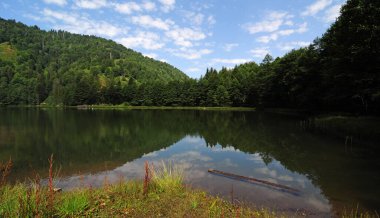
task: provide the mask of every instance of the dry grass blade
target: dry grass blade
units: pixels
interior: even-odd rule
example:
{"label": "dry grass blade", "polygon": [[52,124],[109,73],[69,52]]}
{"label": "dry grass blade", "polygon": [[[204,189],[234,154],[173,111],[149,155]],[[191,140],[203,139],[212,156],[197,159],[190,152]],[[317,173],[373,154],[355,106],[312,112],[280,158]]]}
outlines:
{"label": "dry grass blade", "polygon": [[8,177],[11,171],[13,164],[11,159],[10,157],[8,161],[4,163],[0,163],[0,170],[1,174],[0,187],[6,184],[7,177]]}

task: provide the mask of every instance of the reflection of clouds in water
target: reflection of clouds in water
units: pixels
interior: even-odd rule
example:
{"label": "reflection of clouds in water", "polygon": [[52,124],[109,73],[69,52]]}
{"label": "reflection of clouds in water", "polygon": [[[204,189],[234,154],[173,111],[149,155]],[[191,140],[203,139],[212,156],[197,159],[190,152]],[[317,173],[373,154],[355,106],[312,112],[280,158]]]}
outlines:
{"label": "reflection of clouds in water", "polygon": [[263,167],[261,168],[256,168],[255,171],[256,172],[260,174],[264,174],[265,176],[269,176],[273,178],[276,178],[277,177],[277,173],[276,170],[271,170],[267,167]]}
{"label": "reflection of clouds in water", "polygon": [[306,183],[305,179],[298,178],[297,180],[296,178],[296,181],[300,187],[305,188],[306,188]]}
{"label": "reflection of clouds in water", "polygon": [[[222,193],[229,197],[229,189],[232,183],[238,196],[238,189],[240,197],[246,199],[271,207],[277,205],[276,207],[291,208],[308,208],[319,211],[326,212],[330,211],[330,207],[328,201],[324,198],[319,189],[312,185],[311,181],[303,175],[288,170],[279,162],[274,160],[271,164],[266,165],[261,157],[259,153],[251,154],[247,154],[230,146],[223,148],[219,144],[211,148],[206,146],[204,139],[200,137],[186,136],[185,138],[170,147],[149,153],[140,158],[109,171],[107,171],[92,175],[85,175],[81,177],[77,176],[71,177],[62,182],[67,186],[75,184],[80,185],[82,180],[87,184],[98,186],[104,183],[105,177],[110,182],[116,182],[120,181],[121,175],[127,180],[132,179],[142,179],[144,175],[144,162],[148,161],[156,167],[161,166],[163,161],[172,163],[177,167],[184,170],[185,182],[199,188],[203,188],[217,194]],[[272,182],[289,186],[294,188],[301,189],[302,194],[299,196],[295,196],[263,186],[259,186],[212,175],[207,172],[208,168],[224,170],[229,172],[261,179]]]}
{"label": "reflection of clouds in water", "polygon": [[283,175],[278,177],[279,180],[291,182],[295,180],[290,176],[286,175]]}
{"label": "reflection of clouds in water", "polygon": [[178,160],[179,162],[190,161],[198,161],[196,160],[205,161],[203,162],[211,161],[212,159],[211,157],[204,155],[197,151],[189,151],[182,153],[173,155],[169,158],[173,160]]}
{"label": "reflection of clouds in water", "polygon": [[241,152],[240,150],[233,147],[234,146],[229,146],[223,147],[220,145],[218,144],[210,149],[212,150],[210,151],[215,152]]}
{"label": "reflection of clouds in water", "polygon": [[203,138],[199,137],[189,136],[187,136],[183,138],[178,144],[183,144],[187,146],[185,147],[192,147],[192,149],[199,149],[205,146],[205,142]]}
{"label": "reflection of clouds in water", "polygon": [[204,144],[204,140],[201,137],[187,136],[180,141],[188,144]]}
{"label": "reflection of clouds in water", "polygon": [[313,206],[319,210],[323,212],[328,212],[332,209],[327,199],[321,199],[320,197],[313,195],[307,197],[306,202]]}
{"label": "reflection of clouds in water", "polygon": [[238,167],[238,164],[234,163],[230,158],[226,158],[220,163],[226,166],[233,167]]}
{"label": "reflection of clouds in water", "polygon": [[249,154],[247,158],[247,160],[253,161],[256,162],[263,162],[263,160],[259,154],[257,153],[253,154]]}

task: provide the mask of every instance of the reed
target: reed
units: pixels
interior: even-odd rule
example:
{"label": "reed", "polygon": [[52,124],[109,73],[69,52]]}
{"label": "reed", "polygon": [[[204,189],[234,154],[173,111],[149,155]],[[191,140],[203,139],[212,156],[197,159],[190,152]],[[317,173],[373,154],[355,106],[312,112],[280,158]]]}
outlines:
{"label": "reed", "polygon": [[0,187],[6,184],[7,180],[7,178],[9,175],[11,171],[13,165],[12,160],[10,157],[8,161],[4,163],[0,162],[0,170],[1,176],[0,183]]}
{"label": "reed", "polygon": [[151,178],[150,177],[150,171],[149,164],[146,160],[144,164],[145,173],[143,185],[143,193],[145,197],[148,193],[149,183]]}
{"label": "reed", "polygon": [[53,176],[53,155],[52,153],[49,159],[48,158],[49,164],[49,176],[48,181],[49,197],[49,206],[50,210],[52,210],[54,206],[54,193]]}

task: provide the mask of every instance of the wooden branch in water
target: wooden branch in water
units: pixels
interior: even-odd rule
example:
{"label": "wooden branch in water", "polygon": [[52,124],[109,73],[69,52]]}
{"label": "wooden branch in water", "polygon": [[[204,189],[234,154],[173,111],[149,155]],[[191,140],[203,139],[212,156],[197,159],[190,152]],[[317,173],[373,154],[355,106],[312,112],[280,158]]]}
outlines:
{"label": "wooden branch in water", "polygon": [[225,176],[232,179],[247,181],[259,183],[274,187],[275,187],[288,190],[295,192],[300,192],[299,190],[283,185],[274,183],[267,181],[249,177],[238,175],[221,171],[213,169],[209,169],[208,172],[214,174]]}

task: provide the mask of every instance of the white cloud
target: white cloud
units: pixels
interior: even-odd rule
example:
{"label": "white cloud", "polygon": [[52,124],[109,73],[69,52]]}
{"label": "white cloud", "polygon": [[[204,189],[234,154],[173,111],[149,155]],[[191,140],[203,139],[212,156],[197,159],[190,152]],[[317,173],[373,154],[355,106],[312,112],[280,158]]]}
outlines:
{"label": "white cloud", "polygon": [[50,4],[55,4],[61,6],[63,6],[67,4],[67,0],[43,0],[45,3]]}
{"label": "white cloud", "polygon": [[117,40],[120,43],[126,47],[130,48],[134,48],[139,47],[149,50],[154,50],[158,49],[163,48],[165,44],[161,42],[160,43],[160,38],[157,34],[150,32],[146,32],[140,31],[134,36],[128,37],[124,37]]}
{"label": "white cloud", "polygon": [[152,11],[156,10],[156,6],[155,3],[151,2],[147,2],[143,3],[142,7],[146,10],[148,11]]}
{"label": "white cloud", "polygon": [[99,35],[109,37],[114,37],[122,33],[126,33],[126,28],[122,29],[107,22],[103,21],[99,21],[91,20],[85,16],[81,16],[77,14],[62,12],[55,11],[48,9],[44,9],[42,13],[44,17],[44,19],[54,23],[55,24],[54,29],[62,29],[71,32],[80,34],[95,35]]}
{"label": "white cloud", "polygon": [[81,8],[90,9],[96,9],[101,8],[107,6],[107,0],[76,0],[75,3],[75,5]]}
{"label": "white cloud", "polygon": [[223,48],[225,51],[229,52],[233,50],[233,48],[237,47],[240,45],[237,43],[228,43],[224,45]]}
{"label": "white cloud", "polygon": [[184,17],[186,20],[186,22],[188,22],[192,24],[193,25],[197,26],[201,26],[203,23],[205,16],[201,13],[194,12],[190,11],[185,11],[184,13]]}
{"label": "white cloud", "polygon": [[259,58],[264,58],[265,56],[266,55],[270,53],[269,48],[267,47],[260,47],[262,48],[258,48],[250,50],[250,53],[254,56],[252,57]]}
{"label": "white cloud", "polygon": [[141,4],[139,4],[135,2],[127,2],[125,3],[118,4],[120,3],[118,3],[114,5],[117,12],[125,14],[131,14],[134,12],[148,11],[152,11],[155,10],[156,7],[154,3],[150,2],[146,2]]}
{"label": "white cloud", "polygon": [[263,36],[262,36],[258,38],[257,39],[258,42],[265,43],[269,43],[271,41],[276,41],[278,38],[278,34],[274,33],[274,34]]}
{"label": "white cloud", "polygon": [[234,65],[245,63],[251,61],[248,59],[228,59],[218,58],[214,58],[216,59],[212,59],[213,64],[214,63],[229,64],[236,64]]}
{"label": "white cloud", "polygon": [[177,28],[179,27],[176,28],[166,32],[166,36],[173,40],[175,44],[180,46],[187,47],[192,47],[193,45],[192,41],[197,41],[202,40],[206,38],[206,36],[203,32],[189,28]]}
{"label": "white cloud", "polygon": [[155,28],[163,30],[169,30],[170,26],[175,24],[174,23],[174,22],[170,20],[163,20],[159,18],[152,18],[151,16],[147,15],[144,15],[140,16],[136,16],[132,17],[132,23],[139,25],[143,27],[150,28]]}
{"label": "white cloud", "polygon": [[275,41],[281,36],[288,36],[295,33],[303,33],[307,31],[308,30],[306,21],[305,23],[300,24],[297,29],[288,29],[280,30],[276,31],[269,35],[265,35],[257,38],[257,41],[263,43],[268,43],[271,41]]}
{"label": "white cloud", "polygon": [[170,10],[174,9],[175,5],[175,0],[159,0],[159,1],[162,5],[161,9],[165,12],[169,12]]}
{"label": "white cloud", "polygon": [[309,43],[311,42],[303,41],[292,41],[294,42],[290,42],[279,44],[278,47],[280,50],[287,51],[294,49],[294,48],[305,47],[311,44]]}
{"label": "white cloud", "polygon": [[287,24],[287,25],[291,24],[289,19],[294,17],[286,12],[278,12],[274,11],[269,13],[268,13],[262,21],[255,23],[251,23],[243,25],[243,26],[250,34],[254,34],[262,32],[273,32],[278,30],[283,24]]}
{"label": "white cloud", "polygon": [[339,5],[335,5],[331,7],[325,11],[324,20],[324,21],[328,23],[333,22],[335,21],[338,16],[339,18],[340,12],[340,10],[342,6],[341,4],[337,4]]}
{"label": "white cloud", "polygon": [[184,47],[183,47],[179,49],[168,49],[167,51],[171,53],[175,56],[184,58],[189,60],[193,60],[202,58],[202,56],[212,53],[213,51],[209,49],[191,49]]}
{"label": "white cloud", "polygon": [[325,9],[327,7],[332,4],[333,1],[331,0],[316,0],[315,2],[307,7],[304,12],[301,13],[302,16],[312,16],[316,14],[320,11]]}

